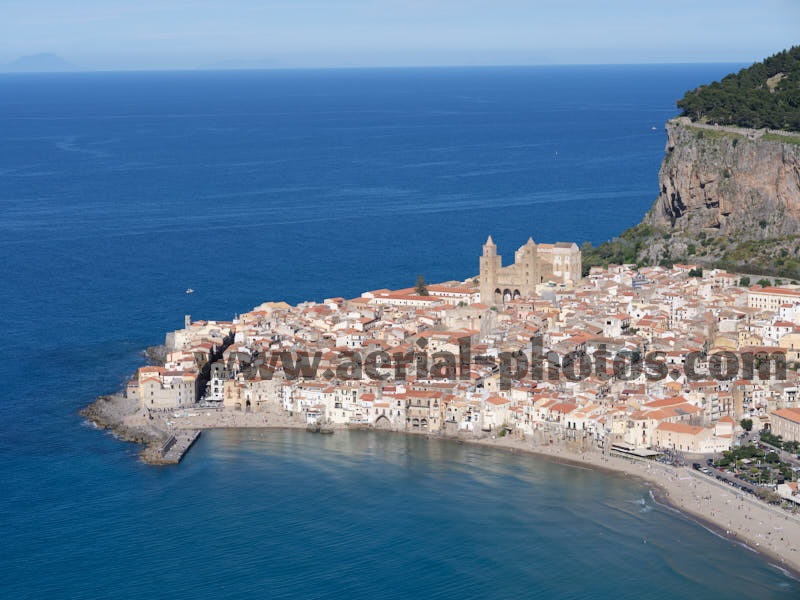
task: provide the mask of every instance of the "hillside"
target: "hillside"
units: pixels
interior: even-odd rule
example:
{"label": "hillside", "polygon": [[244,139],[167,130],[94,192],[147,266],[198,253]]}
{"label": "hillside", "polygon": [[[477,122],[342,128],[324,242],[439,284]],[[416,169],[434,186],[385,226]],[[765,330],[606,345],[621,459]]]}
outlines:
{"label": "hillside", "polygon": [[683,115],[696,122],[752,128],[766,128],[800,132],[800,45],[776,54],[737,73],[728,75],[720,81],[701,86],[688,92],[677,103]]}

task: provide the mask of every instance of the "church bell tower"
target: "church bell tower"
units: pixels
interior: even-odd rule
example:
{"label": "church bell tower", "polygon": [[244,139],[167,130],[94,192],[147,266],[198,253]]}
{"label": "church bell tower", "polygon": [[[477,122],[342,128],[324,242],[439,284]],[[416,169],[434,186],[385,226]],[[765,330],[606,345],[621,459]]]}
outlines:
{"label": "church bell tower", "polygon": [[495,289],[497,285],[497,281],[498,273],[501,267],[501,256],[498,255],[496,246],[493,241],[490,234],[487,240],[483,247],[483,252],[480,258],[479,267],[480,265],[479,274],[480,299],[482,303],[492,306],[495,304]]}

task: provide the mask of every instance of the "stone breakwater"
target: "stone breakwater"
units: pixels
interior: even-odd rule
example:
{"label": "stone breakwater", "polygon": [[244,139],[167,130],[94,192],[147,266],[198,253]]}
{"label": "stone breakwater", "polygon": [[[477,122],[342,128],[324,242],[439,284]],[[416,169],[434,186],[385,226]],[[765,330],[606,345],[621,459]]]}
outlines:
{"label": "stone breakwater", "polygon": [[159,465],[172,465],[180,463],[184,456],[200,436],[201,430],[181,430],[170,434],[166,441],[161,444],[150,444],[143,451],[141,455],[144,461],[150,464]]}

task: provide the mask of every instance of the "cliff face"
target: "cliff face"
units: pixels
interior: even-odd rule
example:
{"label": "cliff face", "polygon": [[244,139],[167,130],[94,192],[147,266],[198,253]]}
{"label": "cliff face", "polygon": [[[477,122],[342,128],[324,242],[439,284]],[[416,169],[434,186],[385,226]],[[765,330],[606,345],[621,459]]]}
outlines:
{"label": "cliff face", "polygon": [[645,219],[645,223],[689,240],[701,231],[710,236],[723,235],[735,241],[768,239],[800,233],[800,146],[798,138],[741,129],[697,125],[684,118],[671,121],[667,124],[668,139],[665,158],[659,174],[660,190],[659,196]]}
{"label": "cliff face", "polygon": [[679,262],[726,269],[732,272],[777,276],[800,281],[800,135],[696,124],[684,117],[667,123],[668,142],[659,177],[660,188],[658,198],[641,223],[596,248],[583,246],[584,271],[594,265],[628,263],[669,265]]}

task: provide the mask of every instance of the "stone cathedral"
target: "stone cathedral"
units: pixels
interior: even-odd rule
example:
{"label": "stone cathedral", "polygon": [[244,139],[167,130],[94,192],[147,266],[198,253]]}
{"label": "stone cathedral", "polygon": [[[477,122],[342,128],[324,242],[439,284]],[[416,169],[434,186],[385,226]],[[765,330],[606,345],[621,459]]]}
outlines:
{"label": "stone cathedral", "polygon": [[538,285],[548,284],[565,285],[577,283],[581,279],[582,273],[581,251],[575,243],[536,244],[531,237],[527,243],[517,250],[514,257],[514,264],[505,267],[490,235],[483,247],[483,252],[480,258],[480,272],[479,277],[481,302],[491,306],[502,304],[516,298],[532,296],[535,292]]}

